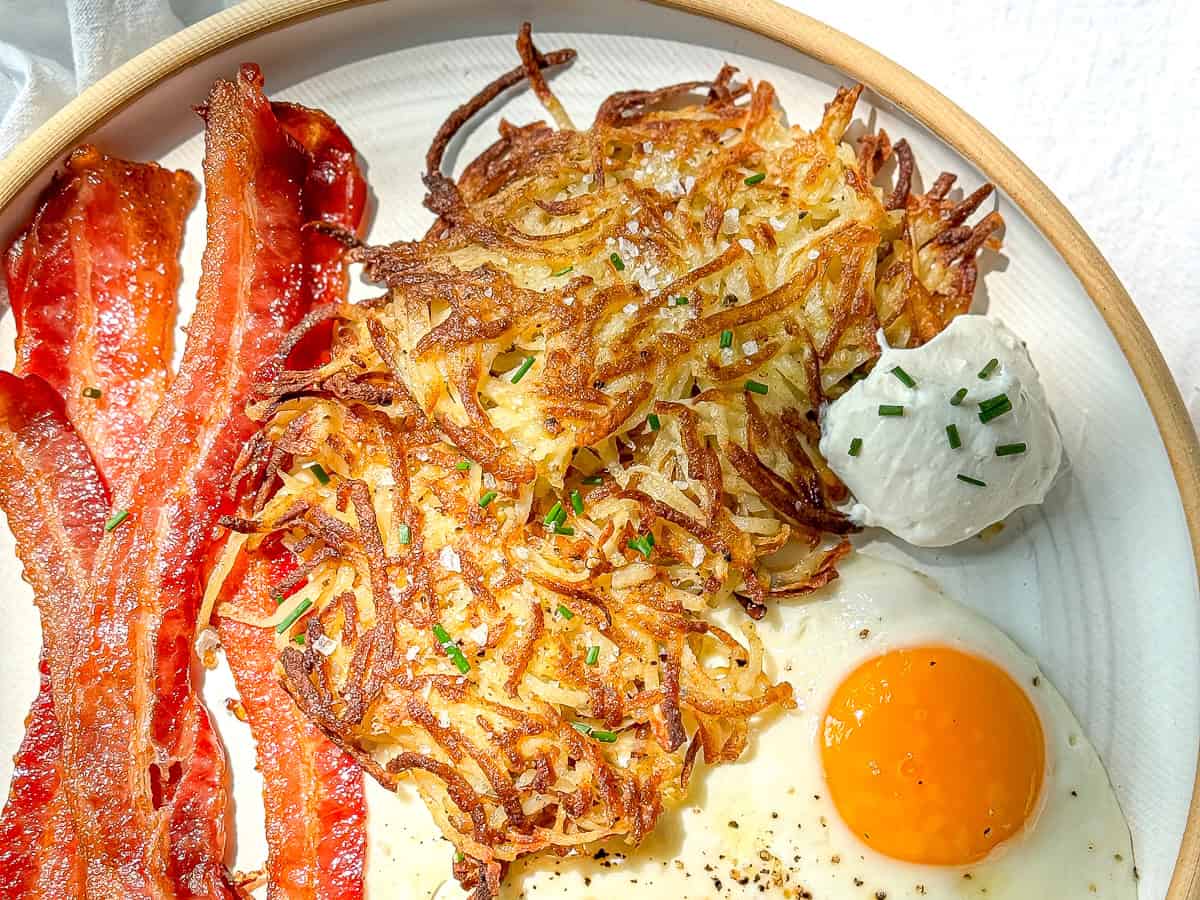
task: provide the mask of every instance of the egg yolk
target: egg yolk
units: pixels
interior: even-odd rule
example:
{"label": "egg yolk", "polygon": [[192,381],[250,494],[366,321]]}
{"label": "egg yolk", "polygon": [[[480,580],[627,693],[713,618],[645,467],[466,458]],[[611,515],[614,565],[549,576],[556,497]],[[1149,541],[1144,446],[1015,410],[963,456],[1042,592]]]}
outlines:
{"label": "egg yolk", "polygon": [[830,796],[845,823],[871,847],[888,856],[913,863],[950,866],[974,863],[1020,829],[1034,811],[1044,776],[1045,748],[1041,724],[1029,698],[1007,673],[984,659],[944,647],[922,647],[887,652],[862,664],[839,685],[824,718],[822,756]]}

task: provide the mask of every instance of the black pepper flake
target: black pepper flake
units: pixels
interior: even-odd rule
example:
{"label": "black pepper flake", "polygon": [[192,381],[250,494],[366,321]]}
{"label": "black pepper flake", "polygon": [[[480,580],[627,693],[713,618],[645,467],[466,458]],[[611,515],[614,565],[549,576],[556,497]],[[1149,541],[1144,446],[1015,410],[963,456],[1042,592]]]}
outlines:
{"label": "black pepper flake", "polygon": [[730,820],[728,823],[728,827],[735,829],[739,828],[738,822],[734,820]]}

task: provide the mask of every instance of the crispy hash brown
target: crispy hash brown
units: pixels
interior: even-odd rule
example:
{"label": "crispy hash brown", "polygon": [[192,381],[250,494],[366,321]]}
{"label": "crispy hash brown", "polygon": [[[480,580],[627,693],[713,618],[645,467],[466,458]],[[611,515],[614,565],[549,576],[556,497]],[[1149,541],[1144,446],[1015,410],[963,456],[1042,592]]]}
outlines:
{"label": "crispy hash brown", "polygon": [[[761,716],[793,704],[790,685],[769,682],[753,624],[771,602],[802,595],[834,578],[852,526],[835,507],[845,492],[818,454],[818,407],[877,357],[879,328],[893,345],[918,345],[969,306],[976,281],[975,254],[1001,223],[995,212],[966,226],[991,187],[953,203],[946,175],[924,197],[911,194],[912,154],[880,131],[853,148],[842,141],[861,89],[839,90],[814,131],[786,125],[769,83],[737,83],[729,66],[711,80],[612,95],[587,130],[574,129],[540,70],[571,59],[573,52],[539,53],[525,28],[517,44],[523,63],[454,113],[430,150],[427,205],[439,216],[425,239],[353,251],[388,294],[370,303],[326,308],[299,329],[336,320],[332,360],[319,368],[290,370],[259,387],[262,434],[240,470],[254,501],[225,523],[233,532],[209,587],[209,606],[241,555],[276,568],[278,610],[265,620],[227,602],[223,615],[276,629],[285,683],[300,707],[388,787],[409,776],[460,856],[455,873],[480,896],[495,896],[504,863],[547,848],[563,852],[615,836],[636,844],[686,791],[695,764],[735,760]],[[454,181],[440,173],[442,151],[461,124],[504,89],[527,77],[557,124],[501,125],[501,137]],[[749,614],[738,634],[717,626],[709,611],[735,597]],[[893,156],[898,160],[894,188],[872,186],[876,171]]]}

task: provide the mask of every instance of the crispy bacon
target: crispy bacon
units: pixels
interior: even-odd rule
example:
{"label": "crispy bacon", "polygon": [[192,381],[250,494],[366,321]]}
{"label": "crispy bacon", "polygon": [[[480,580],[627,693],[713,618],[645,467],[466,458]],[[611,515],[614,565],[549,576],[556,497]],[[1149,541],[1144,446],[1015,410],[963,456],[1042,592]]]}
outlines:
{"label": "crispy bacon", "polygon": [[34,589],[48,642],[41,661],[40,690],[28,717],[26,734],[17,755],[12,785],[0,824],[0,896],[65,897],[81,896],[84,873],[77,857],[70,810],[62,794],[61,735],[55,718],[50,655],[60,660],[71,652],[75,630],[69,612],[89,571],[108,509],[108,494],[87,449],[67,419],[62,399],[43,379],[0,373],[0,467],[6,474],[0,481],[0,505],[5,509],[28,580]]}
{"label": "crispy bacon", "polygon": [[[9,292],[17,329],[18,372],[43,376],[65,399],[69,417],[91,448],[106,478],[115,485],[137,454],[139,441],[169,380],[184,221],[198,196],[195,180],[185,171],[171,171],[151,163],[133,163],[101,154],[94,146],[76,148],[42,196],[30,226],[11,244],[5,258]],[[84,390],[99,390],[99,397],[83,397]]]}
{"label": "crispy bacon", "polygon": [[[357,153],[352,143],[333,118],[324,112],[297,104],[277,102],[271,107],[284,131],[303,148],[310,161],[302,192],[303,215],[307,223],[320,223],[357,236],[363,235],[368,186],[357,162]],[[305,285],[313,306],[343,302],[346,298],[349,282],[346,260],[347,245],[316,226],[304,229],[303,252]],[[329,319],[320,323],[307,333],[298,351],[304,363],[323,363],[327,358],[334,321]]]}
{"label": "crispy bacon", "polygon": [[[128,519],[101,543],[88,601],[74,612],[84,620],[85,635],[71,663],[61,719],[73,723],[65,741],[67,788],[89,870],[89,892],[101,897],[231,896],[222,869],[223,827],[220,819],[184,821],[170,815],[180,784],[180,766],[195,746],[185,722],[197,702],[188,671],[198,593],[198,567],[225,499],[225,486],[246,440],[256,428],[243,411],[255,378],[276,367],[280,338],[305,312],[301,257],[301,188],[307,168],[303,154],[286,138],[262,93],[262,77],[256,66],[246,65],[235,82],[217,81],[207,103],[205,172],[208,234],[199,295],[180,372],[154,419],[128,482],[117,491],[117,507],[130,510]],[[168,862],[167,841],[190,841],[179,831],[187,827],[203,833],[194,843],[201,855],[187,867]]]}
{"label": "crispy bacon", "polygon": [[[225,618],[219,618],[216,625],[257,745],[258,767],[263,777],[268,849],[269,898],[281,900],[355,900],[362,897],[365,859],[365,805],[361,770],[351,757],[329,742],[320,729],[297,708],[274,672],[277,653],[271,631]],[[254,615],[269,616],[274,605],[270,600],[281,569],[259,557],[248,564],[239,584],[233,604]]]}

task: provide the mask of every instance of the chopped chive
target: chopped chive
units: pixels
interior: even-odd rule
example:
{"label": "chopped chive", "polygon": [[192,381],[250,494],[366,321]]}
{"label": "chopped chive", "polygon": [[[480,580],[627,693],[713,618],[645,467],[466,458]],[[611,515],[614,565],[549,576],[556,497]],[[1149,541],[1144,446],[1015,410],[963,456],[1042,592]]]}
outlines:
{"label": "chopped chive", "polygon": [[624,271],[625,265],[619,255],[614,251],[609,258],[612,265],[618,271]]}
{"label": "chopped chive", "polygon": [[986,487],[986,483],[983,481],[961,473],[956,476],[959,481],[979,487]]}
{"label": "chopped chive", "polygon": [[496,491],[492,490],[484,493],[480,498],[478,502],[481,508],[486,508],[498,495]]}
{"label": "chopped chive", "polygon": [[469,663],[464,655],[441,624],[435,624],[431,630],[438,641],[443,651],[461,673],[466,674],[470,669]]}
{"label": "chopped chive", "polygon": [[762,182],[766,177],[766,172],[759,172],[744,179],[744,184],[748,186],[752,186]]}
{"label": "chopped chive", "polygon": [[590,736],[593,730],[591,726],[582,722],[573,722],[572,727],[585,736]]}
{"label": "chopped chive", "polygon": [[562,525],[565,521],[568,514],[565,508],[560,508],[552,524],[556,527]]}
{"label": "chopped chive", "polygon": [[574,527],[560,524],[556,524],[554,527],[554,533],[558,535],[571,536],[575,536],[575,531]]}
{"label": "chopped chive", "polygon": [[681,295],[674,298],[674,306],[685,306],[689,304],[689,298]]}
{"label": "chopped chive", "polygon": [[101,397],[102,393],[100,389],[93,387],[86,387],[82,389],[82,396],[89,399],[97,399]]}
{"label": "chopped chive", "polygon": [[1000,457],[1012,455],[1016,455],[1024,453],[1027,449],[1026,443],[1022,442],[1006,444],[998,445],[995,450],[995,454]]}
{"label": "chopped chive", "polygon": [[456,851],[454,855],[454,860],[457,864],[463,862],[465,858],[464,854],[460,851]]}
{"label": "chopped chive", "polygon": [[901,405],[880,404],[878,408],[878,415],[882,417],[902,417],[904,414],[904,407]]}
{"label": "chopped chive", "polygon": [[510,382],[516,384],[528,373],[534,362],[534,356],[526,356],[520,365],[511,377]]}
{"label": "chopped chive", "polygon": [[573,270],[573,265],[567,265],[567,266],[551,273],[551,277],[560,277],[569,273]]}
{"label": "chopped chive", "polygon": [[604,743],[614,743],[617,739],[617,734],[610,731],[592,730],[590,736],[597,741]]}
{"label": "chopped chive", "polygon": [[556,502],[543,519],[543,524],[549,527],[554,525],[558,520],[559,515],[564,512],[561,502]]}
{"label": "chopped chive", "polygon": [[999,360],[996,358],[991,358],[988,362],[978,373],[978,378],[982,380],[988,379],[994,372],[999,365]]}
{"label": "chopped chive", "polygon": [[471,467],[471,462],[468,460],[460,460],[455,467],[458,471],[468,471]]}
{"label": "chopped chive", "polygon": [[285,617],[275,628],[277,634],[284,634],[312,605],[312,600],[306,598],[299,603],[288,616]]}
{"label": "chopped chive", "polygon": [[719,347],[723,349],[732,347],[733,333],[731,330],[724,330],[720,333],[719,342]]}
{"label": "chopped chive", "polygon": [[273,599],[278,607],[285,599],[282,593],[278,593],[274,595]]}
{"label": "chopped chive", "polygon": [[980,403],[979,416],[980,422],[985,424],[996,418],[1005,414],[1012,410],[1011,402],[1006,394],[1001,394]]}
{"label": "chopped chive", "polygon": [[584,508],[583,498],[578,490],[573,490],[570,495],[570,501],[573,509],[576,515],[582,515]]}
{"label": "chopped chive", "polygon": [[863,439],[860,437],[854,437],[851,442],[848,450],[848,454],[853,457],[859,457],[863,443]]}
{"label": "chopped chive", "polygon": [[313,463],[308,468],[320,484],[324,485],[330,483],[330,477],[324,468],[318,463]]}
{"label": "chopped chive", "polygon": [[569,620],[574,617],[574,613],[567,607],[563,604],[559,604],[556,611],[559,616],[565,620]]}
{"label": "chopped chive", "polygon": [[598,661],[600,651],[600,647],[597,645],[592,645],[588,651],[585,660],[585,664],[589,666],[595,666]]}
{"label": "chopped chive", "polygon": [[399,541],[401,545],[409,545],[412,539],[411,528],[408,524],[401,524],[398,529],[399,533]]}
{"label": "chopped chive", "polygon": [[582,483],[586,485],[599,485],[603,484],[603,476],[597,475],[589,475],[582,478]]}
{"label": "chopped chive", "polygon": [[105,532],[111,532],[119,526],[129,517],[129,510],[122,509],[115,512],[106,520],[104,527]]}
{"label": "chopped chive", "polygon": [[654,546],[653,536],[650,534],[646,534],[630,540],[627,543],[627,547],[640,553],[648,560],[650,559],[653,546]]}
{"label": "chopped chive", "polygon": [[751,392],[762,395],[766,395],[769,390],[769,386],[763,383],[753,380],[747,380],[744,385],[745,390]]}
{"label": "chopped chive", "polygon": [[302,646],[305,644],[305,635],[302,633],[297,635],[293,638],[294,642]]}
{"label": "chopped chive", "polygon": [[959,449],[962,445],[959,433],[956,424],[949,424],[945,429],[950,447],[953,449]]}
{"label": "chopped chive", "polygon": [[959,406],[965,398],[968,392],[967,388],[964,387],[957,390],[950,400],[950,404],[953,406]]}
{"label": "chopped chive", "polygon": [[901,366],[895,366],[890,371],[897,379],[907,387],[913,388],[917,385],[915,381]]}
{"label": "chopped chive", "polygon": [[659,431],[661,423],[658,415],[654,413],[650,413],[647,417],[647,421],[652,432],[653,431]]}

